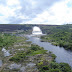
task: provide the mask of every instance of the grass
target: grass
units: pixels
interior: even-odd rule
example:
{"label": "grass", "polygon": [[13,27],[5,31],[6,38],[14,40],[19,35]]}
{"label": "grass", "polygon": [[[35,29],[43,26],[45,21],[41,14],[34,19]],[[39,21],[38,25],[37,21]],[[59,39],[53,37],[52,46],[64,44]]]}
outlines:
{"label": "grass", "polygon": [[[46,54],[47,52],[47,50],[45,50],[41,47],[40,47],[37,45],[31,45],[31,47],[29,48],[23,48],[27,50],[23,51],[17,51],[17,52],[14,56],[9,59],[11,61],[17,62],[21,62],[23,60],[24,61],[27,55],[28,56],[33,56],[39,54]],[[20,46],[19,45],[19,47],[20,47]],[[24,47],[24,46],[23,45],[23,47]]]}
{"label": "grass", "polygon": [[39,54],[44,54],[48,51],[46,50],[39,50],[37,51],[33,51],[29,54],[27,55],[31,56]]}
{"label": "grass", "polygon": [[20,62],[26,58],[26,56],[24,52],[20,52],[22,53],[18,53],[9,59],[11,61],[13,61],[17,63],[18,62]]}

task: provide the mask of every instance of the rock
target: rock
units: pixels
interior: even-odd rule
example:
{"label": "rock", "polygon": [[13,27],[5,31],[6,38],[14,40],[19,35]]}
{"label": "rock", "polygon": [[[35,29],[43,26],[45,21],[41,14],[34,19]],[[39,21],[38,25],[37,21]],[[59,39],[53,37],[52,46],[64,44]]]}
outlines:
{"label": "rock", "polygon": [[34,63],[29,63],[29,65],[28,63],[26,67],[33,67],[37,65]]}
{"label": "rock", "polygon": [[26,68],[27,67],[21,67],[20,70],[21,72],[25,72]]}
{"label": "rock", "polygon": [[0,68],[2,65],[2,60],[0,60]]}
{"label": "rock", "polygon": [[9,69],[20,69],[21,65],[22,64],[18,64],[14,63],[15,64],[11,64],[9,67]]}

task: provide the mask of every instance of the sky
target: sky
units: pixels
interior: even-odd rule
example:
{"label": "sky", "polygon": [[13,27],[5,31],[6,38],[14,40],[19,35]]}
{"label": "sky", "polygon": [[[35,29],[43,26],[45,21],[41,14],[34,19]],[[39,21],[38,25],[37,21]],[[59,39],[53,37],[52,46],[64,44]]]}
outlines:
{"label": "sky", "polygon": [[43,24],[56,25],[71,24],[72,24],[72,0],[0,0],[0,24]]}

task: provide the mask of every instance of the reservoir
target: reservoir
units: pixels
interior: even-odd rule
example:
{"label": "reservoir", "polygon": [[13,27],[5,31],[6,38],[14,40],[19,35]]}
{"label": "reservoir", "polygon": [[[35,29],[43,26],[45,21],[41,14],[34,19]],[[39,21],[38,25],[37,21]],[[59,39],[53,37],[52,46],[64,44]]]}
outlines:
{"label": "reservoir", "polygon": [[68,63],[72,68],[72,52],[70,51],[65,50],[63,47],[55,46],[48,42],[42,42],[41,43],[40,38],[36,37],[31,37],[33,36],[28,35],[29,40],[27,41],[30,41],[34,44],[36,44],[42,47],[46,50],[50,51],[57,56],[55,60],[58,64],[59,63],[61,62]]}

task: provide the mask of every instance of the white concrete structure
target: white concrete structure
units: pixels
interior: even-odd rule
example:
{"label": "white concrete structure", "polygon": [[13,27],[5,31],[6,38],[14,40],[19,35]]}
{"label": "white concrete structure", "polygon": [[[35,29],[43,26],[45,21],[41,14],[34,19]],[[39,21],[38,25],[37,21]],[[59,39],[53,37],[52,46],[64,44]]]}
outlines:
{"label": "white concrete structure", "polygon": [[35,35],[42,35],[43,34],[40,28],[36,26],[34,26],[33,29],[32,34]]}

